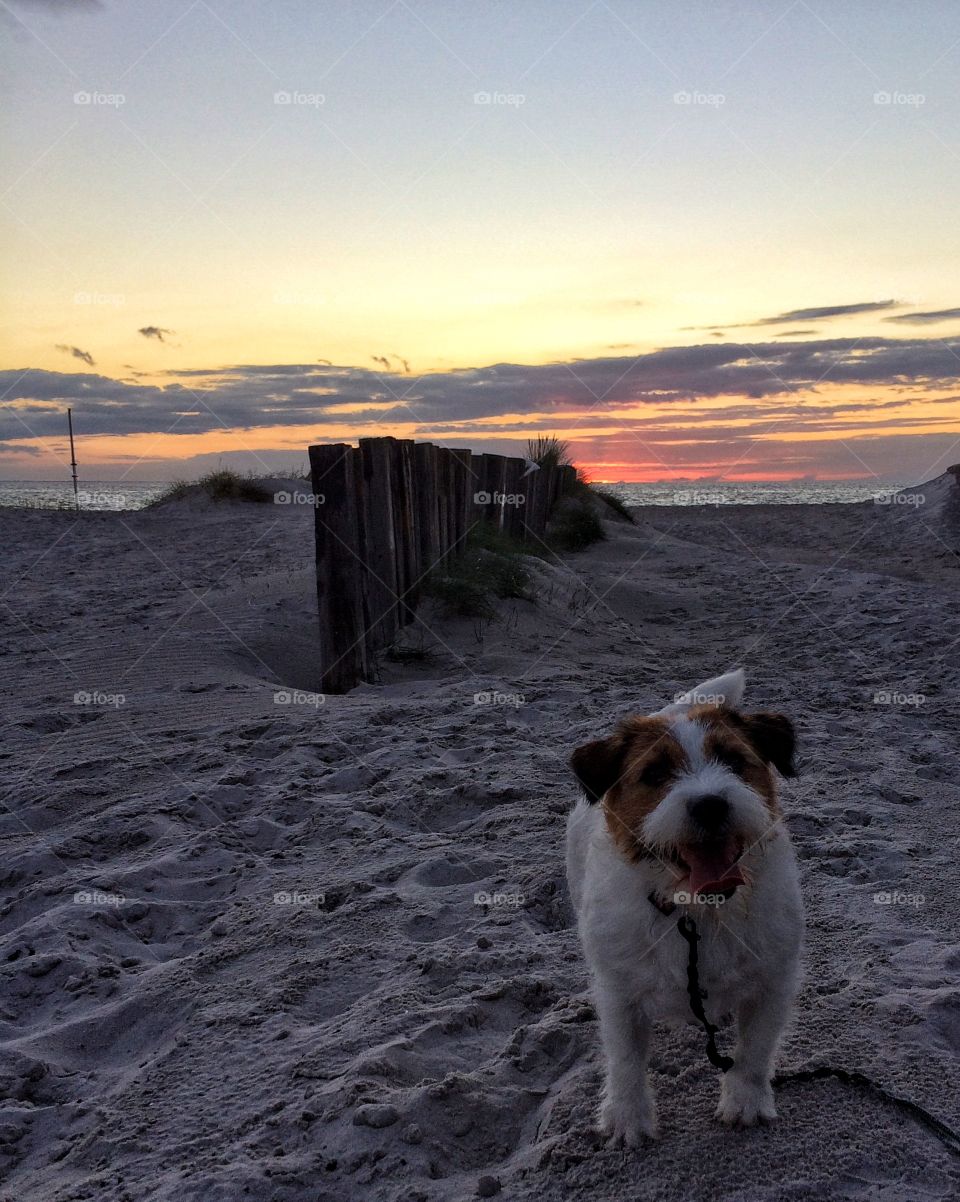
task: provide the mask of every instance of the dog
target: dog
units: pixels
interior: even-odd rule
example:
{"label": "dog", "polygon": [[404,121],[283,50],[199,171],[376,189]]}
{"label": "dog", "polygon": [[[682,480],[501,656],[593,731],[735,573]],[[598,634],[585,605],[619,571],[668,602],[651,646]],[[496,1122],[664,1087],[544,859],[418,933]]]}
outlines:
{"label": "dog", "polygon": [[796,858],[778,805],[775,773],[794,776],[795,733],[790,720],[780,713],[740,713],[745,682],[742,669],[706,681],[653,714],[629,716],[608,736],[576,748],[569,763],[585,794],[572,811],[567,824],[567,875],[584,953],[591,972],[605,1059],[605,1082],[599,1117],[600,1129],[615,1142],[635,1146],[657,1134],[656,1105],[646,1071],[654,1020],[693,1020],[687,986],[688,945],[676,930],[679,916],[692,916],[699,934],[699,973],[707,1019],[714,1024],[732,1013],[738,1022],[734,1064],[723,1076],[716,1116],[728,1125],[747,1126],[777,1118],[771,1081],[778,1041],[790,1016],[800,976],[803,913]]}

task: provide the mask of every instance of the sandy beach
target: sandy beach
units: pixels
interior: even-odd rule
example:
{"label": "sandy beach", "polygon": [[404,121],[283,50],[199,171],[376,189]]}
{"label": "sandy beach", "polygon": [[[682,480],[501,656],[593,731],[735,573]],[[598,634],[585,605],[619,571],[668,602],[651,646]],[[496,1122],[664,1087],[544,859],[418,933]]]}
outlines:
{"label": "sandy beach", "polygon": [[824,1080],[783,1089],[776,1126],[731,1133],[712,1120],[719,1086],[696,1028],[662,1031],[651,1066],[660,1100],[662,1139],[636,1153],[608,1148],[592,1127],[601,1071],[596,1024],[563,876],[563,828],[577,790],[565,762],[572,748],[629,712],[655,709],[698,681],[737,664],[748,672],[748,705],[790,713],[801,735],[800,776],[784,786],[784,803],[801,862],[808,923],[805,984],[780,1067],[832,1064],[863,1072],[960,1128],[960,902],[955,883],[960,834],[956,765],[960,655],[960,517],[956,477],[943,476],[918,503],[634,509],[636,525],[607,521],[605,542],[557,560],[531,560],[536,599],[501,602],[493,622],[445,618],[426,604],[409,634],[424,659],[383,665],[382,681],[333,698],[316,694],[312,508],[186,500],[133,514],[1,510],[4,716],[0,1185],[2,1202],[345,1202],[431,1202],[487,1196],[542,1202],[949,1199],[959,1196],[960,1160],[915,1120],[854,1087]]}

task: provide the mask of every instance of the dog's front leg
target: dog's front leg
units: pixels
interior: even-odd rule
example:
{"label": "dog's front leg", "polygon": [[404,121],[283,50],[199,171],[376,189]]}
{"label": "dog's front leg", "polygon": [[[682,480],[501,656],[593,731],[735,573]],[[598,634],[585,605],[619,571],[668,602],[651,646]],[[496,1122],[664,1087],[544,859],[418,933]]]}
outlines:
{"label": "dog's front leg", "polygon": [[633,1001],[608,984],[598,981],[597,1004],[606,1063],[605,1088],[600,1110],[600,1128],[615,1141],[636,1147],[644,1134],[654,1139],[657,1135],[655,1102],[647,1077],[647,1065],[652,1024]]}
{"label": "dog's front leg", "polygon": [[788,1018],[792,999],[790,993],[770,992],[761,999],[753,998],[741,1004],[738,1010],[738,1041],[734,1056],[734,1065],[722,1078],[721,1095],[716,1116],[727,1124],[748,1126],[764,1121],[772,1121],[777,1117],[771,1081],[774,1059],[779,1038]]}

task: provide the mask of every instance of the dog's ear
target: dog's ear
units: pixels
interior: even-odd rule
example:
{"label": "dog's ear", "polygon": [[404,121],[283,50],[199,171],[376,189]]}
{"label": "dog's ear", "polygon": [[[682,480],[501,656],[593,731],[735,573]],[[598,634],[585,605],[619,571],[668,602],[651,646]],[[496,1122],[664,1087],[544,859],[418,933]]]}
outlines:
{"label": "dog's ear", "polygon": [[571,755],[570,765],[589,801],[594,804],[615,784],[621,773],[623,760],[623,739],[618,733],[607,738],[592,741],[576,749]]}
{"label": "dog's ear", "polygon": [[782,777],[793,777],[797,775],[794,760],[796,741],[795,732],[791,721],[783,714],[762,712],[753,714],[741,715],[748,739],[766,763],[774,765]]}

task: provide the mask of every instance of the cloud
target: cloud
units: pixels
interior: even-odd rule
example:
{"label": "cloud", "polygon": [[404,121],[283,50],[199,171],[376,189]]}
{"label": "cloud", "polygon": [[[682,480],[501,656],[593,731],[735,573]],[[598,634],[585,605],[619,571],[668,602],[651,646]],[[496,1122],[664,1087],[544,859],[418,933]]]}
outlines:
{"label": "cloud", "polygon": [[852,304],[826,306],[792,310],[751,324],[757,325],[788,324],[807,321],[849,316],[891,309],[899,306],[899,302],[890,299],[877,302],[864,302]]}
{"label": "cloud", "polygon": [[85,362],[90,366],[94,366],[95,362],[91,353],[76,347],[63,344],[57,344],[56,349],[73,357],[81,360]]}
{"label": "cloud", "polygon": [[409,375],[410,371],[409,362],[405,359],[393,353],[389,356],[379,355],[371,355],[372,361],[376,363],[388,372],[394,370],[391,365],[391,359],[401,366],[404,373]]}
{"label": "cloud", "polygon": [[960,308],[901,314],[882,319],[887,322],[895,322],[909,324],[928,324],[960,318]]}
{"label": "cloud", "polygon": [[172,335],[175,331],[155,326],[147,326],[139,328],[138,332],[146,338],[154,338],[161,342],[165,342],[165,336]]}
{"label": "cloud", "polygon": [[[56,407],[71,404],[81,410],[86,434],[203,433],[225,428],[313,426],[321,438],[324,427],[348,425],[352,433],[373,435],[387,423],[419,424],[418,438],[436,437],[446,427],[484,438],[483,418],[539,426],[586,416],[589,423],[622,426],[649,420],[637,410],[650,403],[671,404],[670,421],[725,421],[724,413],[704,413],[700,401],[719,401],[749,417],[784,417],[786,430],[823,417],[816,402],[819,385],[850,385],[890,391],[875,404],[937,395],[960,387],[960,339],[871,337],[758,343],[747,346],[725,341],[660,349],[640,356],[622,355],[540,365],[504,364],[431,373],[412,380],[398,371],[315,364],[237,365],[219,370],[193,369],[164,372],[165,383],[113,378],[95,373],[62,373],[36,369],[0,371],[0,393],[8,392],[0,413],[0,438],[28,438],[15,413],[21,414],[37,437],[60,434]],[[670,426],[661,414],[649,419]]]}
{"label": "cloud", "polygon": [[[754,328],[768,326],[829,319],[882,311],[900,307],[903,303],[889,299],[883,301],[824,306],[792,310],[750,322],[727,325],[723,329]],[[712,331],[715,326],[687,326],[681,328],[686,331]],[[884,320],[897,320],[897,318],[888,318]]]}

